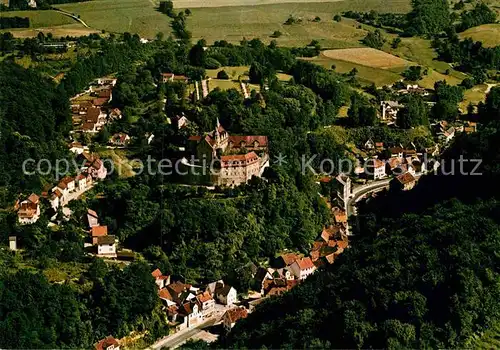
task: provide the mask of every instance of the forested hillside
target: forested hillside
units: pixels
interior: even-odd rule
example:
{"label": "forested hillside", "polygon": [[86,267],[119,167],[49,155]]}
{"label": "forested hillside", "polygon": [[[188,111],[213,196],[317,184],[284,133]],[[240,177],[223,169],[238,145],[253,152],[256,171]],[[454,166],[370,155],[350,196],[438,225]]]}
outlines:
{"label": "forested hillside", "polygon": [[[496,185],[499,179],[498,154],[500,147],[500,125],[497,118],[489,118],[497,113],[497,89],[493,89],[480,115],[486,124],[480,133],[460,137],[446,154],[444,162],[448,167],[462,155],[466,159],[482,159],[481,166],[476,170],[481,176],[441,174],[424,178],[414,190],[404,194],[389,192],[361,208],[362,235],[353,247],[324,273],[318,274],[283,297],[272,298],[247,319],[239,323],[226,339],[216,345],[221,347],[276,348],[402,348],[435,348],[466,347],[473,335],[494,325],[500,318],[498,299],[500,292],[500,196]],[[464,166],[464,172],[471,172],[476,165],[471,163]],[[457,173],[459,165],[455,163]]]}

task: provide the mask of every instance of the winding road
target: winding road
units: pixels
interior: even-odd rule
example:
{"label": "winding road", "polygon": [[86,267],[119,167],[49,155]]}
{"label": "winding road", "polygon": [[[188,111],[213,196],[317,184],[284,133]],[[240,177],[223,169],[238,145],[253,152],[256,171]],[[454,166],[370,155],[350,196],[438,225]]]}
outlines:
{"label": "winding road", "polygon": [[90,28],[84,21],[75,15],[69,12],[62,10],[54,8],[53,9],[53,10],[69,17],[70,17],[83,25],[84,27],[89,28]]}
{"label": "winding road", "polygon": [[381,180],[377,181],[361,186],[354,188],[353,189],[352,193],[349,197],[346,204],[347,214],[348,217],[352,215],[356,215],[355,210],[355,205],[358,200],[363,196],[370,193],[377,192],[381,190],[389,187],[390,181],[393,179],[391,178]]}

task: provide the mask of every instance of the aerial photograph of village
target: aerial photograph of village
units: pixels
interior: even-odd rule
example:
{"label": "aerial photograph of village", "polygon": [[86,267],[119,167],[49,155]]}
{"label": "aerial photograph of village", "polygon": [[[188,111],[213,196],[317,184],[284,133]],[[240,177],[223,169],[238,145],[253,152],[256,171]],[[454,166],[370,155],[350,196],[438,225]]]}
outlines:
{"label": "aerial photograph of village", "polygon": [[91,350],[168,349],[500,349],[500,0],[0,0],[0,349],[87,349]]}

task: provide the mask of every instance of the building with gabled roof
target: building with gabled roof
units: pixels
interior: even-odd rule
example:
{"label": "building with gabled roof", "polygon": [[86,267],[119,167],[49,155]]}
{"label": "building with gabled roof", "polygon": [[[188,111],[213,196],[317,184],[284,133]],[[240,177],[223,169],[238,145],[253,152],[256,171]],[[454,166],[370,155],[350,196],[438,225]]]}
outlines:
{"label": "building with gabled roof", "polygon": [[294,274],[298,280],[303,280],[305,279],[313,273],[315,272],[316,268],[311,259],[311,258],[307,257],[305,258],[299,259],[294,262],[291,266],[291,269]]}
{"label": "building with gabled roof", "polygon": [[94,349],[97,350],[120,350],[120,346],[118,341],[113,337],[109,336],[105,338],[94,344]]}
{"label": "building with gabled roof", "polygon": [[37,222],[40,217],[40,207],[39,196],[33,193],[28,197],[28,198],[20,203],[17,211],[18,221],[21,225],[32,224]]}
{"label": "building with gabled roof", "polygon": [[391,181],[391,186],[392,188],[401,190],[405,191],[410,190],[414,187],[416,183],[416,179],[415,178],[410,172],[406,172],[406,173],[400,175]]}
{"label": "building with gabled roof", "polygon": [[223,316],[223,322],[225,331],[228,332],[234,327],[235,323],[241,319],[245,318],[248,316],[248,312],[245,308],[241,307],[236,307],[225,312]]}
{"label": "building with gabled roof", "polygon": [[115,258],[117,257],[116,250],[116,237],[113,235],[104,235],[106,236],[101,236],[97,237],[97,246],[98,248],[97,252],[97,256],[111,258]]}

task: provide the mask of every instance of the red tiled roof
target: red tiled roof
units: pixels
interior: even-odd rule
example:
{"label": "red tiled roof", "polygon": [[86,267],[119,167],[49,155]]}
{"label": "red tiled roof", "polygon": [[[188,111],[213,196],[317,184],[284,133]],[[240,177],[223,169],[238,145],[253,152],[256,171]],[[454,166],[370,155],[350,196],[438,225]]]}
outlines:
{"label": "red tiled roof", "polygon": [[411,173],[407,172],[395,178],[402,184],[407,184],[415,181],[415,179],[413,175]]}
{"label": "red tiled roof", "polygon": [[221,156],[221,165],[222,167],[231,166],[236,166],[245,165],[243,164],[237,164],[234,162],[245,162],[245,164],[256,161],[259,159],[258,155],[254,152],[253,151],[246,154],[238,155],[231,155]]}
{"label": "red tiled roof", "polygon": [[268,140],[267,136],[254,135],[240,136],[236,136],[229,136],[229,140],[228,141],[233,143],[233,148],[236,147],[240,147],[240,146],[243,141],[247,147],[248,144],[251,148],[253,146],[254,142],[258,143],[257,147],[266,147],[268,144]]}
{"label": "red tiled roof", "polygon": [[96,106],[101,106],[105,104],[109,101],[109,98],[105,97],[100,97],[95,99],[91,102]]}
{"label": "red tiled roof", "polygon": [[162,276],[162,271],[161,273],[160,269],[156,269],[150,274],[155,278],[160,278],[158,277]]}
{"label": "red tiled roof", "polygon": [[372,167],[378,168],[383,167],[385,166],[384,162],[378,159],[370,159],[367,161],[367,165],[371,167],[374,166]]}
{"label": "red tiled roof", "polygon": [[187,289],[191,289],[191,285],[182,283],[183,282],[178,281],[170,284],[166,287],[171,290],[177,294],[181,293]]}
{"label": "red tiled roof", "polygon": [[39,196],[34,193],[32,193],[28,198],[28,200],[32,203],[37,204],[39,201]]}
{"label": "red tiled roof", "polygon": [[164,288],[159,291],[159,298],[162,299],[173,301],[173,298],[169,291],[165,288]]}
{"label": "red tiled roof", "polygon": [[285,264],[287,266],[291,265],[294,262],[298,259],[299,259],[299,256],[294,253],[289,253],[281,255],[281,257]]}
{"label": "red tiled roof", "polygon": [[66,184],[67,185],[75,180],[74,179],[74,178],[67,176],[68,177],[64,177],[61,181],[61,182]]}
{"label": "red tiled roof", "polygon": [[96,237],[106,236],[108,232],[107,227],[108,226],[94,226],[96,227],[92,227],[91,232],[92,236],[94,237],[98,236]]}
{"label": "red tiled roof", "polygon": [[196,297],[197,300],[201,303],[207,302],[208,301],[212,299],[213,299],[209,291],[205,291],[197,296]]}
{"label": "red tiled roof", "polygon": [[399,147],[393,147],[388,149],[390,153],[394,154],[398,153],[402,153],[404,151],[403,148]]}
{"label": "red tiled roof", "polygon": [[312,260],[308,257],[302,259],[296,260],[296,262],[301,270],[304,270],[309,269],[314,267]]}
{"label": "red tiled roof", "polygon": [[107,336],[109,337],[104,338],[94,345],[95,346],[95,350],[105,350],[110,346],[119,346],[119,344],[117,340],[113,337],[111,336]]}
{"label": "red tiled roof", "polygon": [[234,323],[239,320],[248,316],[248,313],[246,309],[244,308],[238,308],[231,309],[227,311],[226,312],[225,316],[226,316],[231,324]]}
{"label": "red tiled roof", "polygon": [[196,136],[191,136],[187,139],[190,141],[200,141],[202,138],[202,136],[198,136],[200,135]]}
{"label": "red tiled roof", "polygon": [[83,123],[81,129],[84,130],[94,130],[95,126],[95,123],[89,123],[85,122],[87,123]]}
{"label": "red tiled roof", "polygon": [[102,89],[101,91],[100,89],[98,96],[101,98],[105,98],[105,97],[109,98],[112,94],[112,93],[111,89]]}
{"label": "red tiled roof", "polygon": [[337,246],[342,249],[344,249],[348,247],[348,242],[346,241],[337,241]]}
{"label": "red tiled roof", "polygon": [[325,258],[329,264],[332,264],[333,263],[335,259],[335,255],[332,253],[330,254],[325,256]]}

